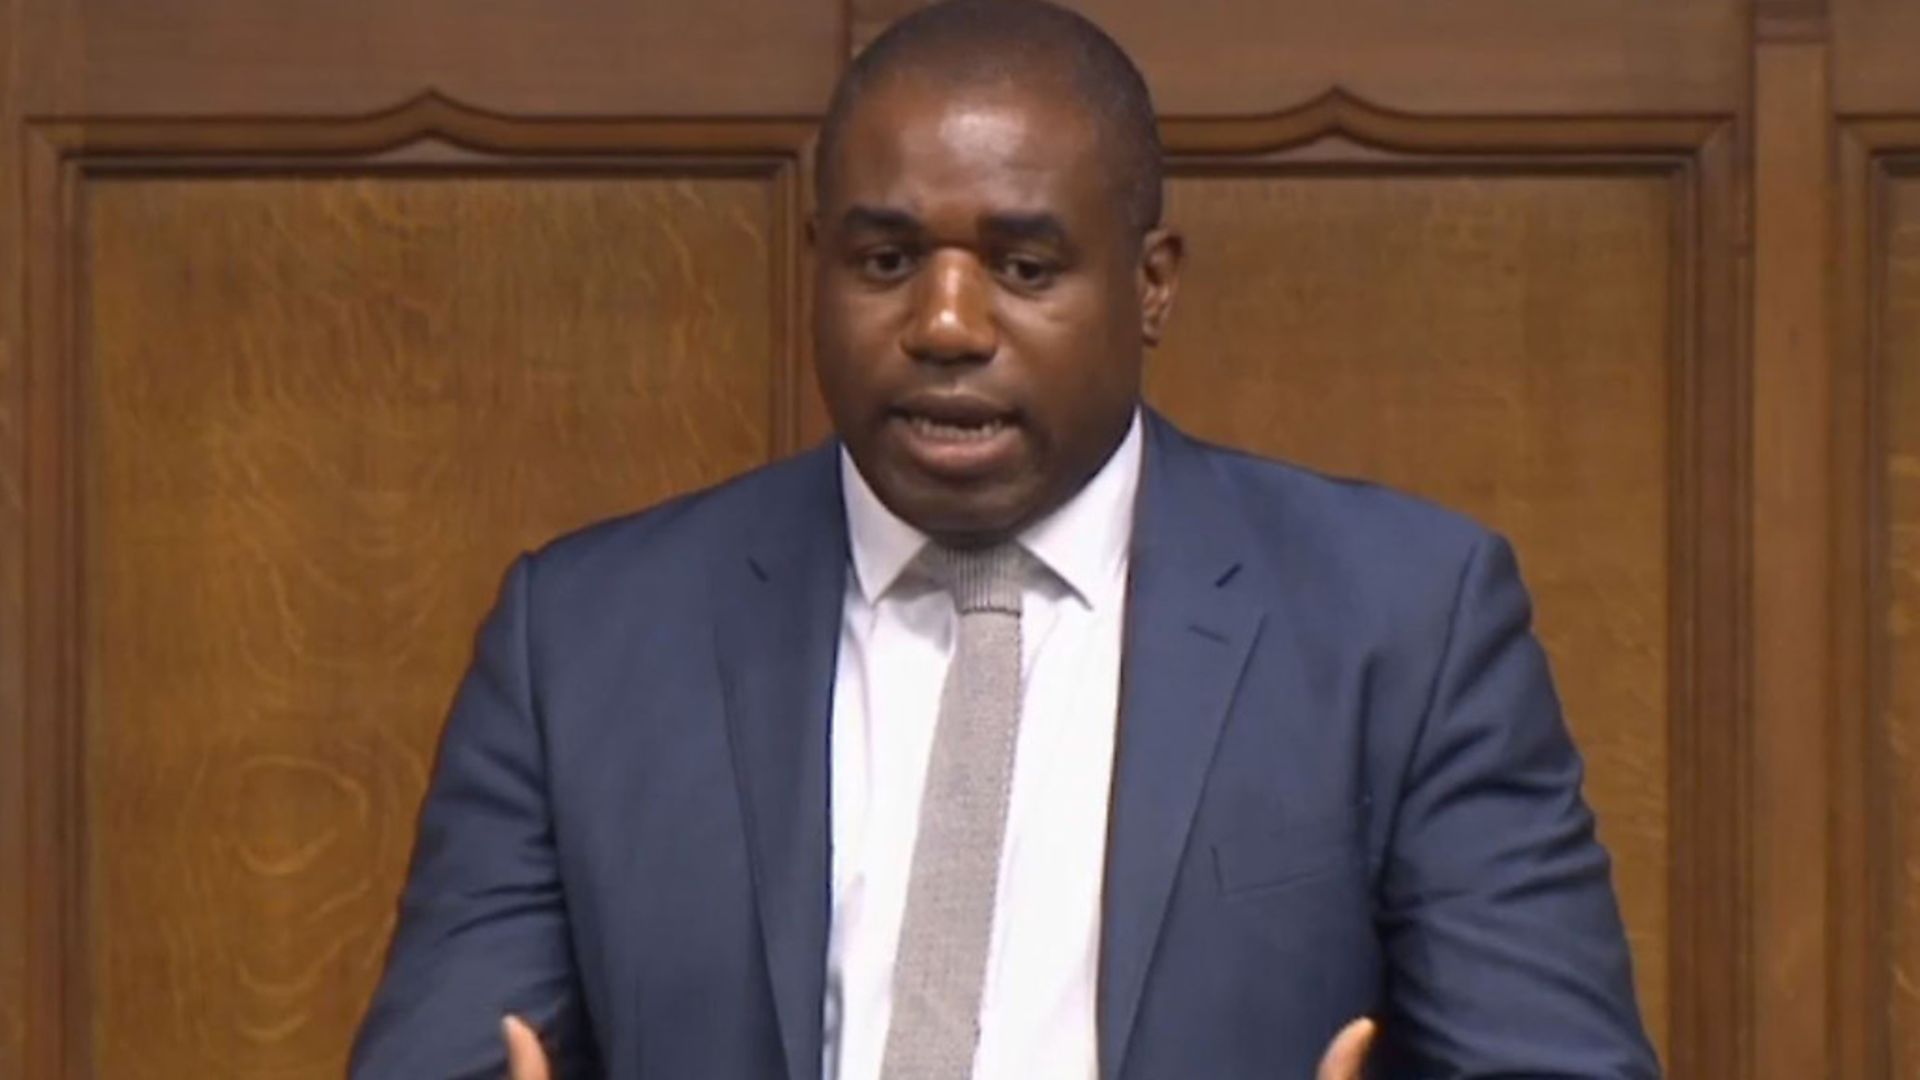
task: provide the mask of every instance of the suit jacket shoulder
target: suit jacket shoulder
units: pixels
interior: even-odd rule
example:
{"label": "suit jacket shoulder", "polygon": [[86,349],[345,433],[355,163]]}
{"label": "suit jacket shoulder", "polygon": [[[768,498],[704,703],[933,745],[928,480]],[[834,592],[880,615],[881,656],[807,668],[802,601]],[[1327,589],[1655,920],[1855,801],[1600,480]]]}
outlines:
{"label": "suit jacket shoulder", "polygon": [[[1112,859],[1145,878],[1125,839],[1154,840],[1153,822],[1174,819],[1164,761],[1208,761],[1204,783],[1178,790],[1195,808],[1147,977],[1136,975],[1138,945],[1111,946],[1109,960],[1143,987],[1130,1042],[1123,1027],[1107,1056],[1121,1075],[1173,1075],[1192,1064],[1192,1046],[1218,1047],[1220,1062],[1193,1075],[1307,1075],[1324,1040],[1354,1015],[1375,1014],[1385,1033],[1373,1059],[1385,1075],[1649,1076],[1657,1072],[1636,1013],[1626,946],[1602,851],[1581,794],[1582,766],[1566,730],[1510,546],[1470,518],[1408,495],[1193,441],[1160,420],[1152,428],[1136,531],[1133,689],[1122,723]],[[1221,971],[1236,971],[1233,994],[1205,998]],[[1133,902],[1109,897],[1110,910],[1127,916]],[[1120,925],[1153,928],[1147,916]]]}
{"label": "suit jacket shoulder", "polygon": [[1198,459],[1214,477],[1214,502],[1245,532],[1239,540],[1270,603],[1295,611],[1340,611],[1345,624],[1341,635],[1316,632],[1309,637],[1347,647],[1398,642],[1422,646],[1414,651],[1430,655],[1444,638],[1470,563],[1483,547],[1508,548],[1503,538],[1469,516],[1419,497],[1372,482],[1328,475],[1296,464],[1186,439]]}
{"label": "suit jacket shoulder", "polygon": [[684,579],[687,568],[706,563],[718,546],[737,550],[748,538],[822,520],[822,504],[838,505],[838,444],[829,443],[641,510],[591,524],[551,540],[533,554],[534,570],[555,587],[600,591],[612,584],[655,578]]}

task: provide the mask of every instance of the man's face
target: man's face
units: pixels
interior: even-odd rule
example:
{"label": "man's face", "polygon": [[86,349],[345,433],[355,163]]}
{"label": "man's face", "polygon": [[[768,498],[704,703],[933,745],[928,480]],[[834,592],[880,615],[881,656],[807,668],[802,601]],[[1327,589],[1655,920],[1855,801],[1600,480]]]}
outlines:
{"label": "man's face", "polygon": [[816,353],[822,391],[834,424],[864,477],[891,511],[942,542],[964,546],[1002,540],[1064,502],[1096,471],[1124,435],[1139,393],[1143,343],[1156,337],[1170,305],[1179,261],[1179,239],[1158,229],[1143,240],[1130,224],[1093,120],[1071,95],[1036,79],[955,93],[914,78],[890,77],[868,88],[847,116],[814,224]]}

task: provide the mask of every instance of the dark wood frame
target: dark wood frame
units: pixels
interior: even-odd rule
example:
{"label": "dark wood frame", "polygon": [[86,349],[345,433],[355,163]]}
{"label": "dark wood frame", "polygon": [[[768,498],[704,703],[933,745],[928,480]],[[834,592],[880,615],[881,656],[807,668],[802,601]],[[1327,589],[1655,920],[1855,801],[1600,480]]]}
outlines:
{"label": "dark wood frame", "polygon": [[1833,404],[1834,616],[1831,650],[1836,711],[1833,738],[1831,839],[1834,855],[1829,879],[1833,910],[1828,939],[1836,974],[1830,1021],[1836,1034],[1832,1075],[1893,1076],[1891,1013],[1891,912],[1902,853],[1891,849],[1892,782],[1885,760],[1892,737],[1887,703],[1890,662],[1884,617],[1888,605],[1885,479],[1887,415],[1879,387],[1890,362],[1884,342],[1886,188],[1891,180],[1920,177],[1920,114],[1905,116],[1842,115],[1838,119],[1838,295]]}

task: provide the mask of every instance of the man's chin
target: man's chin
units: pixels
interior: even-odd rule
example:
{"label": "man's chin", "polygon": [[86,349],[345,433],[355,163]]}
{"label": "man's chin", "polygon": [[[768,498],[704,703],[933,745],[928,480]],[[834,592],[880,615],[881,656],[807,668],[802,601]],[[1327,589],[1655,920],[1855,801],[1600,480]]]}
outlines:
{"label": "man's chin", "polygon": [[957,489],[948,485],[930,484],[921,477],[913,483],[899,485],[892,491],[876,491],[890,510],[904,521],[943,544],[964,548],[998,542],[1014,535],[1034,518],[1032,496],[1016,484],[979,484]]}

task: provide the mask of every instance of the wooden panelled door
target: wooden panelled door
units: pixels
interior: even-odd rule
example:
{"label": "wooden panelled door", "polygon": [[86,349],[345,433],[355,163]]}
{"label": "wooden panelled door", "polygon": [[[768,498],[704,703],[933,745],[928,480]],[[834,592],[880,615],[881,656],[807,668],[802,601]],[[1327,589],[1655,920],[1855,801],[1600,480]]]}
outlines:
{"label": "wooden panelled door", "polygon": [[[814,122],[846,57],[912,0],[252,2],[225,0],[0,0],[0,1077],[334,1077],[376,976],[437,730],[477,622],[510,556],[568,528],[719,479],[824,437],[804,326],[807,159]],[[1412,489],[1477,515],[1515,539],[1616,866],[1646,1019],[1674,1076],[1909,1077],[1920,1064],[1920,408],[1920,18],[1905,0],[1670,0],[1664,3],[1377,0],[1080,0],[1144,65],[1166,120],[1172,218],[1189,233],[1190,270],[1170,339],[1150,360],[1149,398],[1197,434]]]}

